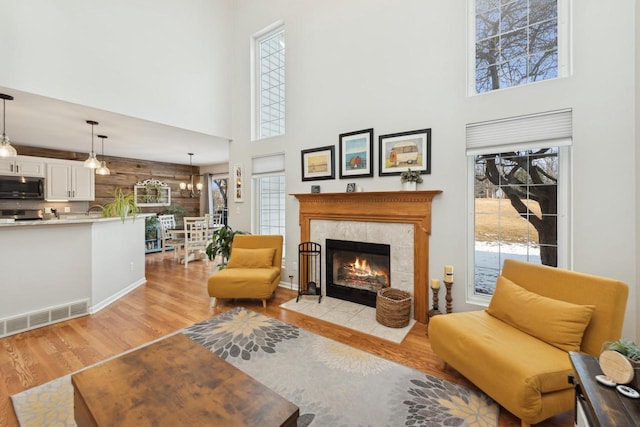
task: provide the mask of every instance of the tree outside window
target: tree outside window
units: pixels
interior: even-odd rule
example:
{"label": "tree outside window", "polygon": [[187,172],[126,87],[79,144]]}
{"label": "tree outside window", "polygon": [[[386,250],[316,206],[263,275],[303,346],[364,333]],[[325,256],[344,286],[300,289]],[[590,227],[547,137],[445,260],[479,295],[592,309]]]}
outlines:
{"label": "tree outside window", "polygon": [[509,258],[557,267],[558,263],[558,184],[559,168],[557,147],[481,155],[475,156],[475,179],[474,183],[475,215],[474,227],[475,239],[474,263],[475,267],[475,293],[492,295],[496,280],[505,258]]}
{"label": "tree outside window", "polygon": [[500,89],[558,77],[558,0],[475,0],[475,87],[477,94]]}

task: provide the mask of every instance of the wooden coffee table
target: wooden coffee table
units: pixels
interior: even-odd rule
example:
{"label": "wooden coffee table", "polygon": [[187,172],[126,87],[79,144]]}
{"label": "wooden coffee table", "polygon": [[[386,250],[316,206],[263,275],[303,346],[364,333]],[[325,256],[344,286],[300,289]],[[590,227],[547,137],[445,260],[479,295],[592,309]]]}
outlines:
{"label": "wooden coffee table", "polygon": [[295,426],[299,415],[298,407],[181,333],[160,341],[73,375],[75,418],[78,426],[99,426],[190,425],[249,426],[253,425],[276,426]]}

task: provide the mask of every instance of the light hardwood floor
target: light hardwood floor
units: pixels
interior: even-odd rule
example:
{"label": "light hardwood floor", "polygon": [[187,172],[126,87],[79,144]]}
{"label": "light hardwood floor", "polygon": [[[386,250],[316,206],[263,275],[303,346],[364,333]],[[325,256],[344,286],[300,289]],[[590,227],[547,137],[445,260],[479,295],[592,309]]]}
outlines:
{"label": "light hardwood floor", "polygon": [[[265,310],[259,301],[222,301],[215,310],[210,308],[205,279],[216,269],[213,263],[191,262],[188,269],[175,262],[170,253],[163,260],[159,254],[146,255],[146,273],[147,283],[95,314],[0,339],[0,426],[18,426],[10,399],[11,395],[98,362],[239,305],[362,349],[421,371],[469,386],[468,382],[450,369],[442,370],[443,363],[431,351],[424,324],[417,323],[400,345],[279,308],[280,304],[295,297],[295,291],[280,287]],[[548,427],[570,427],[573,423],[572,412],[567,412],[537,425]],[[500,427],[520,426],[519,420],[501,408]]]}

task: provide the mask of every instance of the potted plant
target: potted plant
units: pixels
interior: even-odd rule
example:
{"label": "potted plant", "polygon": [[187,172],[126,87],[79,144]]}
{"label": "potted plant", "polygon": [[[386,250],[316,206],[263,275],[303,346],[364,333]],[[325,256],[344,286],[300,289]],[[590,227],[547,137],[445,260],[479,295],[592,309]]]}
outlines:
{"label": "potted plant", "polygon": [[401,182],[403,185],[403,190],[408,190],[415,191],[418,183],[422,183],[423,181],[419,171],[413,171],[409,168],[401,173]]}
{"label": "potted plant", "polygon": [[167,214],[174,215],[175,220],[176,222],[176,226],[180,226],[181,224],[182,219],[186,213],[186,209],[183,207],[179,205],[173,203],[165,209],[164,213]]}
{"label": "potted plant", "polygon": [[103,215],[105,217],[114,217],[119,216],[123,222],[123,224],[127,216],[133,216],[135,221],[135,217],[140,211],[139,207],[136,205],[135,201],[134,192],[129,192],[125,193],[121,188],[117,188],[114,192],[114,200],[108,203],[104,206]]}
{"label": "potted plant", "polygon": [[150,240],[157,239],[159,227],[159,222],[157,216],[149,216],[145,218],[145,236],[146,240]]}
{"label": "potted plant", "polygon": [[[629,370],[627,373],[630,378],[631,385],[637,389],[640,389],[640,346],[630,340],[620,339],[618,340],[605,342],[603,346],[603,350],[600,356],[600,367],[607,376],[612,376],[607,372],[612,359],[607,354],[607,352],[616,352],[622,354],[629,361]],[[622,372],[624,377],[624,372],[626,368],[622,369],[617,364],[614,359],[615,366],[614,370],[617,376]]]}
{"label": "potted plant", "polygon": [[230,226],[226,225],[214,231],[212,235],[212,240],[208,245],[206,249],[206,253],[210,260],[213,260],[217,255],[221,255],[223,261],[218,266],[219,269],[223,269],[226,265],[231,253],[231,248],[233,239],[236,234],[249,234],[243,231],[233,230]]}

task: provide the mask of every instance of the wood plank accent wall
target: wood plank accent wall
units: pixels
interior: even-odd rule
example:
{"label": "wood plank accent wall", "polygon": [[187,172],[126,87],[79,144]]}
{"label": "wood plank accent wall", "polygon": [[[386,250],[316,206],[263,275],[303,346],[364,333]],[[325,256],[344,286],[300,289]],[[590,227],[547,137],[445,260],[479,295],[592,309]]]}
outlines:
{"label": "wood plank accent wall", "polygon": [[299,201],[300,242],[310,241],[310,220],[360,221],[369,222],[405,223],[414,224],[414,317],[418,322],[427,323],[428,300],[429,294],[428,282],[429,262],[429,235],[431,231],[431,204],[433,197],[441,193],[440,189],[431,191],[370,192],[293,194]]}
{"label": "wood plank accent wall", "polygon": [[[112,174],[107,176],[96,175],[95,184],[95,201],[88,204],[97,204],[104,205],[113,199],[112,195],[116,188],[121,188],[125,191],[133,191],[135,183],[150,178],[157,179],[166,183],[171,187],[172,204],[183,207],[186,211],[185,216],[198,216],[200,209],[200,196],[191,198],[187,195],[180,195],[179,182],[188,182],[191,170],[189,165],[156,162],[143,160],[104,156],[99,156],[99,160],[105,160]],[[84,161],[88,157],[88,153],[81,153],[43,148],[24,146],[13,144],[20,155],[80,161]],[[146,213],[160,213],[165,211],[167,207],[145,207],[141,210]],[[193,166],[193,174],[197,176],[199,172],[199,167]],[[198,179],[194,175],[194,180]]]}

